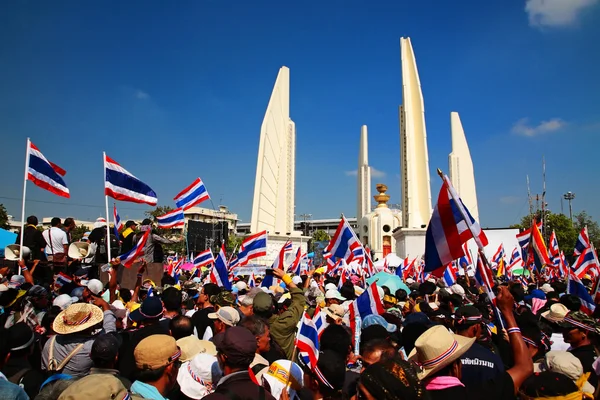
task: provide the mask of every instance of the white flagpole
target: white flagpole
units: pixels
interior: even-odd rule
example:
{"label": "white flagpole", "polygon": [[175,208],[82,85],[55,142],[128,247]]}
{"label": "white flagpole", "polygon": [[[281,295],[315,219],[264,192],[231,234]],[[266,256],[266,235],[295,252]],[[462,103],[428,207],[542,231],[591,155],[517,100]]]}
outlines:
{"label": "white flagpole", "polygon": [[[25,162],[24,178],[23,189],[22,202],[21,217],[20,240],[19,260],[23,260],[23,246],[24,238],[25,216],[25,212],[26,190],[28,177],[29,159],[30,140],[31,139],[27,138],[27,144]],[[21,268],[19,265],[18,273],[21,274]]]}
{"label": "white flagpole", "polygon": [[[108,260],[109,264],[112,259],[111,257],[110,236],[110,225],[109,223],[110,219],[108,203],[108,197],[105,193],[106,222],[107,239],[106,241]],[[106,155],[104,151],[103,153],[103,175],[104,187],[106,187]]]}

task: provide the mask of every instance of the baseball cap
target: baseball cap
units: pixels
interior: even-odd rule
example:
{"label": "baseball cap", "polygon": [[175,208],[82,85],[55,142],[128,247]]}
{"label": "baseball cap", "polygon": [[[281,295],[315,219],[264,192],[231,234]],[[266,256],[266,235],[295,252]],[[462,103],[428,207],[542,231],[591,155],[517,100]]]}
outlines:
{"label": "baseball cap", "polygon": [[336,289],[330,289],[326,291],[325,295],[325,299],[336,299],[342,301],[342,302],[347,300],[340,294],[340,292]]}
{"label": "baseball cap", "polygon": [[336,285],[332,283],[329,283],[325,285],[325,289],[326,291],[331,290],[337,290],[337,286]]}
{"label": "baseball cap", "polygon": [[270,295],[264,292],[258,292],[254,298],[253,303],[253,308],[255,311],[262,312],[270,310],[272,307],[272,299]]}
{"label": "baseball cap", "polygon": [[237,281],[234,286],[236,287],[238,291],[244,290],[248,290],[248,288],[247,284],[243,281]]}
{"label": "baseball cap", "polygon": [[62,310],[66,309],[69,306],[74,303],[78,302],[79,300],[78,298],[73,296],[73,297],[68,294],[61,294],[55,298],[53,302],[53,306],[57,306]]}
{"label": "baseball cap", "polygon": [[292,277],[292,282],[297,285],[298,285],[302,283],[302,278],[299,276],[296,275]]}
{"label": "baseball cap", "polygon": [[86,286],[90,292],[94,294],[94,295],[98,295],[102,292],[104,287],[101,281],[97,279],[91,279],[83,286]]}
{"label": "baseball cap", "polygon": [[130,319],[135,322],[140,322],[146,319],[153,319],[161,317],[163,313],[163,305],[161,299],[157,296],[152,296],[146,298],[142,303],[140,307],[130,313],[129,316]]}
{"label": "baseball cap", "polygon": [[384,327],[388,332],[393,333],[397,331],[397,326],[393,324],[388,323],[381,315],[371,314],[367,316],[363,319],[362,327],[366,328],[373,325],[379,325]]}
{"label": "baseball cap", "polygon": [[225,355],[231,364],[240,366],[245,365],[250,365],[254,358],[257,348],[257,342],[255,336],[247,329],[243,327],[234,326],[220,333],[213,337],[213,342],[217,349],[217,351]]}
{"label": "baseball cap", "polygon": [[482,313],[476,307],[467,305],[458,308],[455,313],[455,322],[458,326],[463,327],[467,327],[479,324],[482,322]]}
{"label": "baseball cap", "polygon": [[178,360],[181,356],[181,352],[176,343],[175,339],[169,335],[159,334],[155,334],[144,339],[134,348],[134,356],[137,368],[141,370],[156,370],[166,366]]}
{"label": "baseball cap", "polygon": [[90,353],[90,359],[95,360],[110,361],[115,359],[118,354],[120,345],[119,341],[116,336],[110,333],[106,333],[104,334],[100,334],[94,341]]}
{"label": "baseball cap", "polygon": [[224,307],[220,307],[218,311],[208,314],[208,318],[215,320],[217,319],[227,325],[231,327],[236,326],[240,319],[239,314],[233,307],[226,306]]}

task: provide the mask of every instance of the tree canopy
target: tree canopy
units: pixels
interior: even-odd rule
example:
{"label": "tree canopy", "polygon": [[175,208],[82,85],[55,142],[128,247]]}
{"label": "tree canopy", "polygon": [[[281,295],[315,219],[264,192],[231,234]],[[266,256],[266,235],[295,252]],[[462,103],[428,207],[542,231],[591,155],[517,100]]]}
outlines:
{"label": "tree canopy", "polygon": [[7,211],[4,205],[0,203],[0,228],[8,230],[10,226],[8,222],[9,220]]}

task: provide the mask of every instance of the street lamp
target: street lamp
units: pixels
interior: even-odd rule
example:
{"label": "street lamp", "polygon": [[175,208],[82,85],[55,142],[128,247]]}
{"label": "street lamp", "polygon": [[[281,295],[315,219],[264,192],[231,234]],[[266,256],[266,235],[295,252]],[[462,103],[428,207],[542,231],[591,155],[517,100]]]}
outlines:
{"label": "street lamp", "polygon": [[563,195],[564,199],[568,201],[569,205],[569,210],[571,223],[573,223],[572,218],[572,201],[575,197],[575,193],[573,193],[570,191],[569,191]]}
{"label": "street lamp", "polygon": [[308,227],[306,223],[306,222],[312,218],[312,214],[301,214],[300,217],[301,218],[303,219],[303,232],[304,236],[308,236]]}

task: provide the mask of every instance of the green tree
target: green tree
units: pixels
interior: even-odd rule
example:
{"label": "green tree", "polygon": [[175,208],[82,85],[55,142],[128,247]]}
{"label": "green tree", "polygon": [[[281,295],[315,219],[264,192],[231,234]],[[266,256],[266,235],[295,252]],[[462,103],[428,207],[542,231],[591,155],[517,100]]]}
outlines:
{"label": "green tree", "polygon": [[75,242],[80,241],[83,236],[85,232],[88,232],[88,228],[84,225],[79,225],[74,228],[71,232],[71,236],[72,242]]}
{"label": "green tree", "polygon": [[320,229],[314,231],[308,245],[308,251],[310,252],[314,252],[315,250],[315,242],[328,241],[331,239],[330,235],[325,231]]}
{"label": "green tree", "polygon": [[10,226],[8,222],[9,220],[7,211],[4,205],[0,203],[0,228],[7,230],[11,227]]}
{"label": "green tree", "polygon": [[587,226],[588,235],[591,241],[596,249],[600,246],[600,227],[598,222],[594,221],[590,215],[584,210],[579,213],[574,215],[574,220],[573,222],[576,233],[575,239],[572,242],[574,247],[577,239],[577,236],[582,229]]}
{"label": "green tree", "polygon": [[239,251],[239,247],[243,241],[244,237],[232,235],[229,235],[226,247],[227,254],[230,255],[235,251]]}

